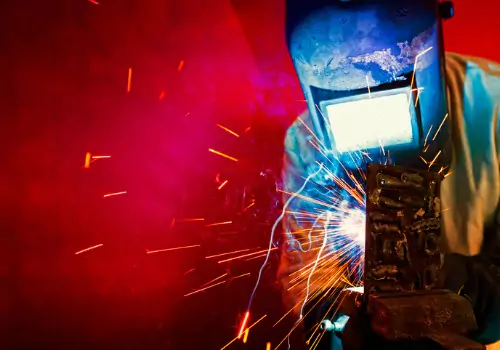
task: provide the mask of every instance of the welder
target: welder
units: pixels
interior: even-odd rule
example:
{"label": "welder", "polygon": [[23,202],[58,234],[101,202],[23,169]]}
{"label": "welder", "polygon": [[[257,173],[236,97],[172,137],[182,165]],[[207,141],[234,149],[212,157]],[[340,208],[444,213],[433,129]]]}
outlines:
{"label": "welder", "polygon": [[447,174],[441,186],[442,214],[443,256],[446,288],[466,297],[472,304],[479,330],[470,337],[490,347],[500,339],[500,237],[498,211],[500,184],[498,106],[500,102],[500,65],[484,59],[443,52],[442,20],[453,17],[453,3],[434,0],[306,0],[287,0],[286,5],[286,37],[290,54],[303,90],[307,109],[288,130],[285,141],[285,157],[283,171],[285,213],[278,278],[282,284],[284,303],[300,323],[310,328],[323,322],[327,330],[334,330],[328,347],[342,349],[341,334],[348,317],[339,313],[331,289],[340,290],[350,285],[352,270],[336,277],[327,291],[314,274],[307,279],[297,277],[318,258],[320,239],[305,249],[300,242],[309,242],[315,224],[313,219],[307,220],[300,214],[314,211],[314,195],[333,188],[339,201],[349,206],[350,192],[338,187],[339,181],[352,182],[351,177],[368,162],[387,162],[413,168],[434,169]]}

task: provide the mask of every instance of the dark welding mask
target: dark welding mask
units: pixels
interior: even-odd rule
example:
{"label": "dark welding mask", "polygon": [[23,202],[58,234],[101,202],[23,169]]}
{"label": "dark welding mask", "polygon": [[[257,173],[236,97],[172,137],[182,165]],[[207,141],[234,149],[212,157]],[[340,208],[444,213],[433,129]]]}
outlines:
{"label": "dark welding mask", "polygon": [[443,141],[448,139],[448,129],[441,123],[447,115],[447,103],[444,76],[444,55],[441,30],[442,8],[437,0],[353,0],[349,1],[333,0],[288,0],[287,4],[286,21],[286,31],[289,50],[308,105],[314,132],[327,152],[353,166],[353,154],[363,153],[372,159],[383,155],[389,157],[395,164],[409,166],[424,166],[420,157],[423,149],[432,157],[443,149]]}

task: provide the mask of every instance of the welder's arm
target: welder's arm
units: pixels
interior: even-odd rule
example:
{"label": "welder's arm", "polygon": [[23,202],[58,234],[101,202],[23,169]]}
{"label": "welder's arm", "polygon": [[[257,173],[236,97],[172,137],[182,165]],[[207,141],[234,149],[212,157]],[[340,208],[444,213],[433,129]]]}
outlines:
{"label": "welder's arm", "polygon": [[494,266],[494,262],[490,259],[484,256],[467,257],[459,254],[451,254],[446,257],[444,267],[447,278],[445,285],[449,289],[457,292],[470,300],[473,306],[476,320],[480,329],[473,336],[477,341],[486,344],[491,344],[500,340],[500,269]]}
{"label": "welder's arm", "polygon": [[[445,213],[443,217],[448,216],[448,226],[446,230],[450,252],[476,256],[467,256],[456,254],[446,256],[445,267],[448,288],[468,297],[472,302],[480,331],[477,335],[477,339],[486,344],[500,339],[500,274],[498,270],[500,266],[500,221],[498,217],[498,202],[494,199],[499,197],[498,172],[500,164],[500,135],[498,107],[500,103],[500,65],[484,59],[457,55],[448,55],[446,63],[447,75],[447,84],[450,94],[450,108],[454,115],[453,131],[454,155],[454,175],[444,181],[451,181],[449,200],[454,202],[455,209]],[[485,230],[481,221],[482,213],[491,211],[496,204],[497,219]],[[473,192],[461,191],[465,183],[472,183],[475,189]],[[467,233],[461,232],[461,227],[468,227]]]}
{"label": "welder's arm", "polygon": [[[303,311],[304,317],[309,308],[303,306],[306,297],[310,305],[315,305],[317,300],[321,299],[321,290],[325,285],[323,279],[328,275],[318,269],[314,269],[315,273],[311,273],[323,242],[323,230],[315,224],[315,218],[311,216],[315,211],[312,201],[319,186],[313,170],[316,163],[312,147],[306,137],[307,133],[296,124],[289,129],[285,142],[285,153],[282,177],[284,185],[283,203],[284,207],[282,224],[281,255],[277,278],[282,287],[283,300],[287,311],[293,309],[293,314],[298,318]],[[314,308],[314,312],[318,315],[311,315],[315,322],[324,315],[324,307],[318,304]],[[323,299],[321,304],[328,305]]]}
{"label": "welder's arm", "polygon": [[282,180],[285,193],[282,198],[283,208],[282,229],[280,244],[280,262],[277,274],[278,281],[281,287],[283,302],[287,310],[293,309],[293,313],[295,317],[299,317],[301,312],[303,293],[304,286],[301,279],[295,280],[300,273],[300,269],[313,261],[314,257],[314,251],[302,252],[297,244],[307,237],[307,232],[302,232],[292,211],[300,210],[300,198],[291,198],[292,193],[296,192],[301,186],[300,184],[304,179],[306,171],[301,161],[298,147],[299,141],[292,139],[298,135],[292,135],[292,130],[289,130],[285,140],[285,152],[282,173]]}
{"label": "welder's arm", "polygon": [[[313,229],[312,224],[307,222],[300,222],[299,212],[304,211],[303,206],[307,205],[300,195],[291,198],[304,184],[307,175],[296,154],[292,154],[289,148],[285,155],[283,174],[283,180],[286,193],[283,196],[283,204],[287,205],[283,210],[284,215],[282,221],[282,237],[280,247],[281,252],[278,273],[278,280],[281,285],[283,300],[285,306],[288,310],[293,309],[293,313],[297,318],[300,316],[303,303],[307,293],[307,276],[317,257],[318,251],[317,243],[309,247],[309,231]],[[309,286],[309,294],[314,294],[318,285],[314,282],[316,276],[312,276]],[[306,184],[302,191],[304,192],[308,191],[312,185]]]}

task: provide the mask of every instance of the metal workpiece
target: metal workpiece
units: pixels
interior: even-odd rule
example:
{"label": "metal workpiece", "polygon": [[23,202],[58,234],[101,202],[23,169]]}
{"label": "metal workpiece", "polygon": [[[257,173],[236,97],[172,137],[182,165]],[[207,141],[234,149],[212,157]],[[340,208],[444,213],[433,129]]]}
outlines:
{"label": "metal workpiece", "polygon": [[372,164],[367,166],[367,181],[365,275],[364,281],[365,293],[388,292],[408,292],[437,289],[441,288],[439,279],[440,259],[441,224],[440,183],[443,177],[439,174],[427,171],[415,171],[395,166]]}

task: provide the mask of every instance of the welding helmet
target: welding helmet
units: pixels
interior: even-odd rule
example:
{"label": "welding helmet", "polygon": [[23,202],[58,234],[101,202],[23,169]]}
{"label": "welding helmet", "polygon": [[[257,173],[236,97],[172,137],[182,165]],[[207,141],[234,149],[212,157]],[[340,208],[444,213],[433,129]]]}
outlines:
{"label": "welding helmet", "polygon": [[447,114],[447,108],[441,23],[442,17],[451,17],[453,9],[449,2],[444,5],[436,0],[349,0],[288,0],[286,12],[286,32],[288,47],[308,105],[314,133],[328,152],[352,165],[354,153],[361,153],[370,157],[388,156],[395,164],[416,167],[423,165],[420,157],[422,150],[428,151],[427,158],[443,150],[443,142],[449,139],[448,129],[441,123]]}

